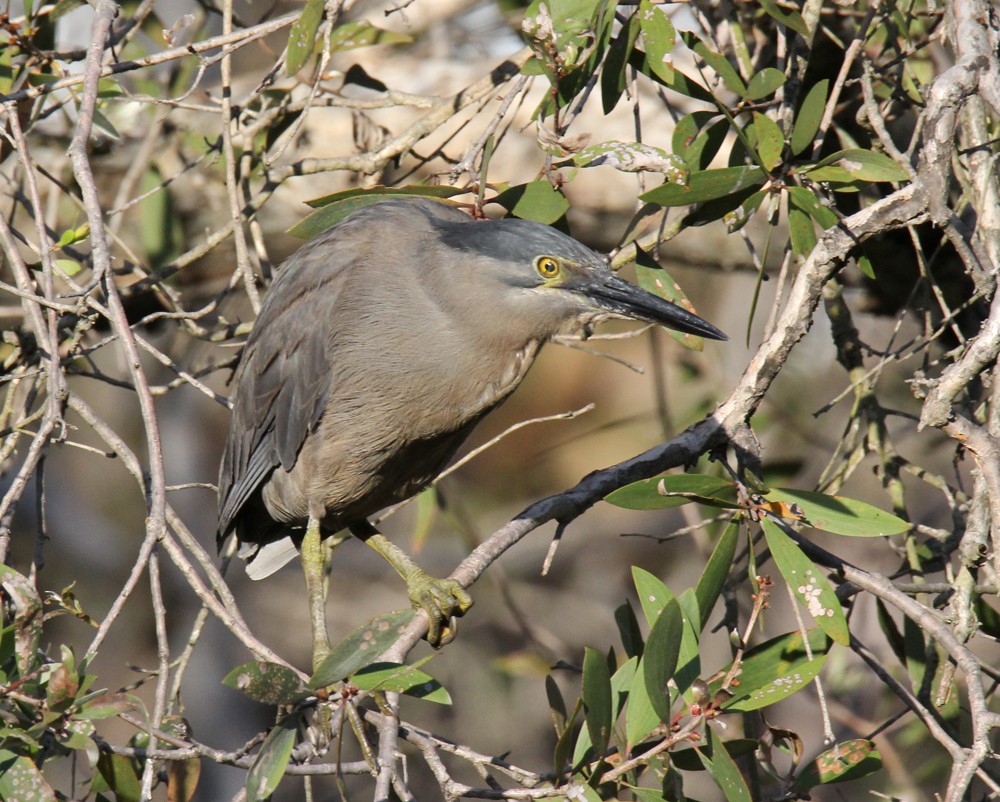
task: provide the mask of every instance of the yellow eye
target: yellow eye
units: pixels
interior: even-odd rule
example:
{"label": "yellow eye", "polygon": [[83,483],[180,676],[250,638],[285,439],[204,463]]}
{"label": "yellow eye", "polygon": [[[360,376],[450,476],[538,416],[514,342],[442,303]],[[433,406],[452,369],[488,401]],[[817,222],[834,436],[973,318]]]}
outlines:
{"label": "yellow eye", "polygon": [[558,263],[553,257],[543,256],[537,259],[535,264],[537,272],[544,278],[549,279],[556,277],[560,272],[560,267]]}

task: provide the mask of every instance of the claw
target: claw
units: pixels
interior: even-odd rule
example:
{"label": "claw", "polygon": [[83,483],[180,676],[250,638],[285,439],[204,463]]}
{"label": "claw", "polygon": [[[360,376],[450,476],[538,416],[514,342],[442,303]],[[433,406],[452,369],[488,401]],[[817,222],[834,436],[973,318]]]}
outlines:
{"label": "claw", "polygon": [[473,600],[462,586],[453,579],[436,579],[421,571],[410,576],[408,580],[408,594],[414,609],[423,609],[427,614],[429,621],[426,639],[435,648],[439,648],[454,639],[457,629],[455,619],[462,616],[473,605]]}

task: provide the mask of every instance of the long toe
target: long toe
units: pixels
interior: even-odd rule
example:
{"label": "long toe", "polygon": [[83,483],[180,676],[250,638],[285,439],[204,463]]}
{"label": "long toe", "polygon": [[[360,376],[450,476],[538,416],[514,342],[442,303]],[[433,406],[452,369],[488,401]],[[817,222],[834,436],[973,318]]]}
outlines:
{"label": "long toe", "polygon": [[426,638],[430,644],[436,648],[444,645],[454,639],[456,630],[455,618],[464,615],[473,604],[473,600],[463,587],[454,580],[448,579],[436,579],[424,573],[411,577],[409,584],[409,597],[414,607],[425,610],[429,619],[428,632]]}

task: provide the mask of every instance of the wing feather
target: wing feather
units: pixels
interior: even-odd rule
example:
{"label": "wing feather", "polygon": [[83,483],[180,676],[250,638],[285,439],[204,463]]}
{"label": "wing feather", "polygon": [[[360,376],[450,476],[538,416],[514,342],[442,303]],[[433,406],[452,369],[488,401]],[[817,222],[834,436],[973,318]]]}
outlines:
{"label": "wing feather", "polygon": [[308,434],[316,427],[329,399],[331,378],[327,328],[322,323],[333,315],[348,262],[336,256],[335,229],[300,249],[283,267],[265,297],[265,301],[247,343],[235,379],[232,417],[219,477],[219,538],[225,539],[251,495],[257,491],[278,465],[290,471]]}

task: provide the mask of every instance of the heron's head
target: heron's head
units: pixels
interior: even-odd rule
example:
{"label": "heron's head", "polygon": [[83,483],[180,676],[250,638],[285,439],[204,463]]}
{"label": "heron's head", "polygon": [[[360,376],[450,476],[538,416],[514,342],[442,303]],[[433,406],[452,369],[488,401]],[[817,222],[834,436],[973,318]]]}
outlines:
{"label": "heron's head", "polygon": [[562,232],[540,223],[511,218],[467,224],[442,223],[437,228],[443,250],[451,258],[476,263],[477,281],[488,281],[497,303],[497,310],[516,307],[537,316],[541,327],[549,329],[551,334],[561,331],[570,322],[588,322],[596,318],[617,315],[661,325],[681,332],[717,340],[729,339],[722,331],[696,315],[621,278],[610,270],[606,259]]}

